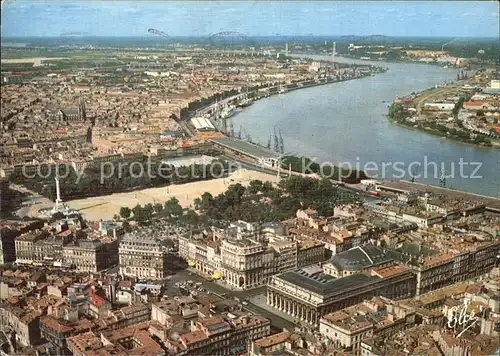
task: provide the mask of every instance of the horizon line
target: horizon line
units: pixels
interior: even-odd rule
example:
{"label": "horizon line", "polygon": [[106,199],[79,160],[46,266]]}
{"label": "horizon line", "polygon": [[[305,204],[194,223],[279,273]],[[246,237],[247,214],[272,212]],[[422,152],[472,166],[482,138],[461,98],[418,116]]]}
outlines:
{"label": "horizon line", "polygon": [[[366,34],[356,35],[351,34],[343,35],[306,34],[300,34],[266,35],[265,34],[259,35],[247,35],[243,33],[239,33],[247,38],[258,37],[333,37],[374,37],[378,36],[390,38],[445,38],[468,39],[480,38],[495,39],[500,38],[500,35],[496,36],[460,36],[446,35],[424,36],[410,35],[412,36],[396,35]],[[86,34],[84,35],[65,35],[64,33],[59,35],[1,35],[2,39],[9,38],[66,38],[77,37],[96,38],[94,37],[103,38],[141,38],[145,37],[152,38],[157,38],[158,36],[149,34],[139,35],[90,35]],[[215,34],[209,33],[211,34],[181,35],[174,35],[166,34],[170,37],[180,38],[197,37],[201,38],[204,37],[209,37]]]}

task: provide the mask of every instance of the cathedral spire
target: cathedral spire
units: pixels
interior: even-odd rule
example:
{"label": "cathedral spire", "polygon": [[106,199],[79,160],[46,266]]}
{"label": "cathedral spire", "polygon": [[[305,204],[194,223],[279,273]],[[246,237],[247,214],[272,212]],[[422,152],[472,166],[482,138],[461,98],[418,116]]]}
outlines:
{"label": "cathedral spire", "polygon": [[86,107],[84,99],[81,97],[80,96],[79,101],[78,110],[79,120],[84,121],[86,121]]}

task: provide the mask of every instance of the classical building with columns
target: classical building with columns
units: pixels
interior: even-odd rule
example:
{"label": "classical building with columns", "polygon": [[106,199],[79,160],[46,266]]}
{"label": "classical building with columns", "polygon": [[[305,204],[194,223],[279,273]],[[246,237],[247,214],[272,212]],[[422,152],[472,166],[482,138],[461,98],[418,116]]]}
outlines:
{"label": "classical building with columns", "polygon": [[257,287],[261,285],[263,276],[263,253],[265,249],[261,243],[245,238],[243,239],[231,239],[223,240],[220,248],[221,254],[221,272],[222,276],[229,285],[241,289]]}
{"label": "classical building with columns", "polygon": [[307,238],[302,238],[294,240],[282,235],[283,229],[281,225],[276,223],[260,224],[237,221],[225,230],[213,230],[209,232],[191,232],[183,236],[179,236],[179,256],[187,261],[190,267],[204,275],[209,275],[214,278],[221,279],[231,287],[242,290],[264,286],[270,281],[272,276],[301,267],[323,262],[325,258],[325,243]]}
{"label": "classical building with columns", "polygon": [[324,273],[337,278],[345,277],[351,275],[375,268],[385,267],[396,264],[389,254],[384,251],[383,249],[373,245],[367,244],[363,246],[357,246],[337,254],[332,257],[327,263],[323,264]]}
{"label": "classical building with columns", "polygon": [[267,287],[267,303],[271,306],[291,315],[298,319],[318,326],[321,317],[327,314],[361,302],[374,296],[381,296],[392,299],[407,298],[415,295],[416,287],[416,281],[415,274],[405,267],[399,266],[387,267],[338,279],[324,273],[320,266],[311,266],[273,276]]}

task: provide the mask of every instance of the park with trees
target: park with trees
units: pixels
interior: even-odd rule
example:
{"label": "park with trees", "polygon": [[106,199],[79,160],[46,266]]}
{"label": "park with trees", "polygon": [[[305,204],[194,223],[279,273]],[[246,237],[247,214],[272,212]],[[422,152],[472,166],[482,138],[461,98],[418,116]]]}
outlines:
{"label": "park with trees", "polygon": [[[230,221],[241,220],[260,223],[281,221],[294,217],[298,209],[312,208],[316,210],[320,216],[331,216],[336,205],[347,202],[336,186],[328,179],[316,179],[307,177],[291,176],[286,179],[282,179],[278,185],[274,185],[270,182],[257,180],[250,181],[246,187],[238,183],[229,186],[225,192],[215,196],[207,192],[195,199],[192,207],[182,208],[176,198],[172,198],[163,205],[159,204],[142,206],[138,205],[133,208],[124,207],[120,208],[120,218],[126,222],[125,226],[128,227],[128,220],[133,220],[140,224],[149,224],[152,220],[161,219],[171,224],[201,227],[214,225],[219,226]],[[348,202],[355,202],[356,198],[352,196]]]}

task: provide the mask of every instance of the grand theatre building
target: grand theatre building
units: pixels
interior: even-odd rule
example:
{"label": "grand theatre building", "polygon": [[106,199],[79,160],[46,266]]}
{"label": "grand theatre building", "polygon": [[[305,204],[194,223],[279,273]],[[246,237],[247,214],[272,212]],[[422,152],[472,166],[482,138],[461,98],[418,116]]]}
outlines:
{"label": "grand theatre building", "polygon": [[400,266],[386,267],[364,273],[356,274],[341,278],[337,278],[324,274],[322,268],[316,265],[283,273],[279,275],[273,276],[267,287],[267,304],[284,312],[300,320],[313,324],[319,325],[320,318],[324,315],[361,302],[374,296],[382,296],[393,299],[407,298],[415,295],[416,287],[415,274],[408,269]]}

